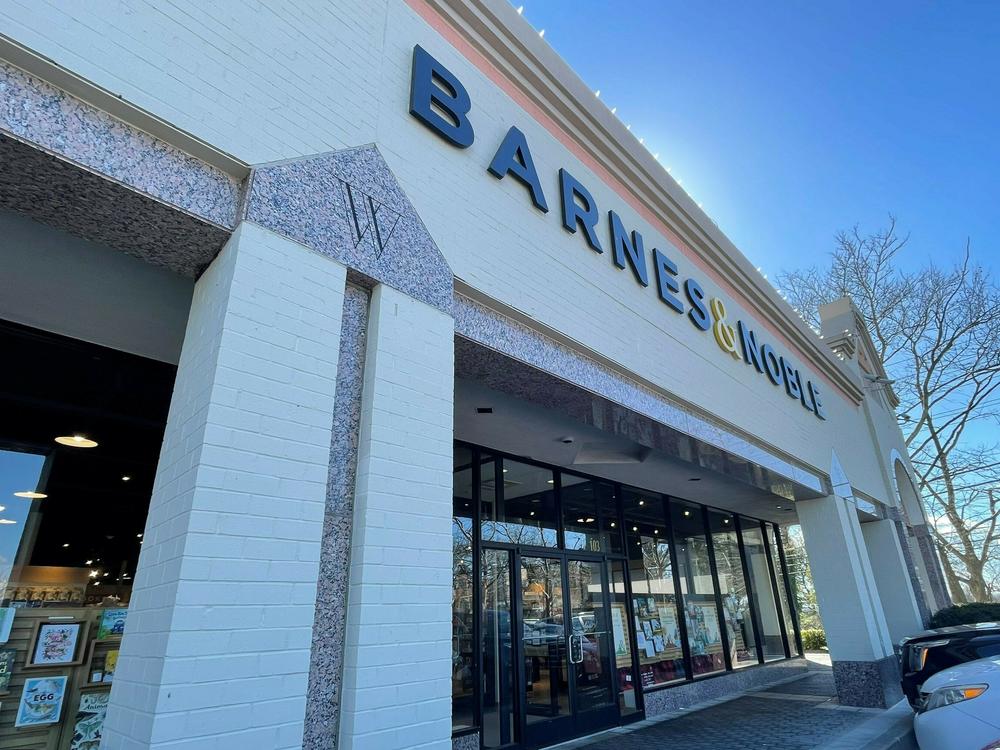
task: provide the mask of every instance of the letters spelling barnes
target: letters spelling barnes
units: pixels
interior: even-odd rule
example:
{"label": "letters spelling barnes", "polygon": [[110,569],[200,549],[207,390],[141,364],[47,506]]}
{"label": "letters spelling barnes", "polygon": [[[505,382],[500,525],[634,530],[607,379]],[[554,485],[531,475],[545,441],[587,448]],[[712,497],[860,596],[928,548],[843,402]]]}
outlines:
{"label": "letters spelling barnes", "polygon": [[[660,300],[676,313],[686,316],[693,325],[703,332],[712,330],[717,343],[722,350],[750,365],[777,387],[784,386],[786,394],[821,419],[827,419],[818,386],[811,379],[804,382],[799,371],[767,343],[758,341],[757,334],[740,319],[733,325],[726,320],[725,306],[718,298],[707,301],[704,290],[694,278],[683,281],[683,295],[687,305],[682,300],[677,265],[658,248],[651,251],[655,288]],[[455,75],[418,45],[413,48],[409,113],[454,147],[467,148],[474,143],[475,134],[469,115],[472,107],[469,93]],[[546,214],[549,210],[525,135],[516,127],[510,127],[486,170],[498,179],[511,176],[525,187],[535,208]],[[561,218],[564,229],[574,234],[581,230],[588,246],[597,253],[604,253],[605,249],[597,232],[600,217],[596,202],[588,189],[565,169],[559,169]],[[619,215],[610,209],[607,215],[613,263],[620,269],[629,269],[638,285],[649,287],[650,281],[642,235],[637,231],[627,231]]]}

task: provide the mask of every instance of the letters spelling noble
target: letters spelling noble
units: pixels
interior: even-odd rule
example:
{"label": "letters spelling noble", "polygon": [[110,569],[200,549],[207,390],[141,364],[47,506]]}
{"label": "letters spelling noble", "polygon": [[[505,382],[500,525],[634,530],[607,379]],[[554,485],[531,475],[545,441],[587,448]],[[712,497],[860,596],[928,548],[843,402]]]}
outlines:
{"label": "letters spelling noble", "polygon": [[[727,321],[725,307],[721,300],[713,298],[709,302],[701,285],[691,277],[682,282],[687,308],[681,299],[677,265],[659,249],[653,248],[651,253],[656,292],[660,300],[675,313],[686,316],[694,326],[704,332],[712,330],[721,349],[750,365],[777,387],[784,386],[786,394],[821,419],[827,419],[819,389],[810,379],[803,382],[798,369],[766,343],[759,342],[755,332],[739,319],[734,326]],[[409,113],[453,146],[465,149],[473,144],[476,135],[469,116],[472,106],[470,95],[455,75],[418,45],[413,48]],[[486,170],[498,179],[511,176],[525,187],[535,208],[547,214],[549,208],[525,135],[516,127],[510,127]],[[588,189],[565,169],[559,169],[561,219],[564,229],[574,234],[581,230],[587,244],[594,252],[601,253],[605,250],[597,231],[600,216],[596,202]],[[608,210],[607,217],[613,264],[622,271],[628,268],[639,285],[649,287],[650,281],[642,234],[637,231],[628,232],[615,210]]]}

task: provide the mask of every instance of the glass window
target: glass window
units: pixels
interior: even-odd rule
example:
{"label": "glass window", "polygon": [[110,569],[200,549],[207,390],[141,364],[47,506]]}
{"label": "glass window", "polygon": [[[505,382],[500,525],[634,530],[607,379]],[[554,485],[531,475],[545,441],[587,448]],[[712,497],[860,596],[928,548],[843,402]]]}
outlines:
{"label": "glass window", "polygon": [[785,650],[778,619],[778,612],[774,595],[764,541],[759,521],[740,517],[740,523],[747,568],[750,574],[753,603],[757,611],[765,662],[785,658]]}
{"label": "glass window", "polygon": [[676,553],[686,627],[693,672],[695,676],[708,674],[725,670],[725,664],[715,591],[708,551],[708,544],[701,507],[677,501],[671,501],[671,519],[676,546]]}
{"label": "glass window", "polygon": [[[501,461],[502,485],[499,492],[483,498],[483,540],[533,546],[556,547],[558,543],[558,518],[556,512],[553,471],[507,459]],[[484,460],[482,481],[484,486],[496,487],[496,476],[487,476],[487,464]]]}
{"label": "glass window", "polygon": [[791,612],[786,585],[787,576],[778,551],[777,541],[778,527],[766,524],[771,554],[771,558],[776,574],[779,602],[787,636],[790,653],[797,653],[797,640],[795,636],[796,632]]}
{"label": "glass window", "polygon": [[513,686],[511,579],[511,553],[505,550],[484,550],[481,557],[482,647],[482,685],[483,721],[481,729],[483,748],[497,747],[516,741]]}
{"label": "glass window", "polygon": [[755,634],[749,596],[743,571],[734,519],[732,515],[715,511],[709,511],[709,521],[726,626],[732,666],[738,668],[758,663]]}
{"label": "glass window", "polygon": [[621,553],[622,547],[620,530],[617,525],[617,506],[613,485],[563,473],[560,477],[565,541],[565,549],[599,552]]}
{"label": "glass window", "polygon": [[558,558],[522,556],[520,578],[521,596],[522,647],[524,660],[524,692],[526,724],[545,722],[555,717],[570,715],[567,650],[567,636],[565,627],[562,565]]}
{"label": "glass window", "polygon": [[639,682],[645,688],[674,682],[686,678],[679,625],[678,603],[674,583],[664,501],[660,495],[626,487],[622,492],[628,561],[633,600],[633,625],[635,629],[639,666]]}
{"label": "glass window", "polygon": [[636,679],[633,671],[631,641],[629,635],[627,604],[628,600],[624,577],[624,563],[619,560],[613,560],[608,563],[609,570],[611,627],[615,657],[616,682],[618,691],[619,711],[623,717],[638,712],[636,696]]}
{"label": "glass window", "polygon": [[474,665],[474,653],[473,630],[475,613],[473,607],[473,514],[472,451],[465,447],[456,445],[454,453],[453,490],[453,583],[452,616],[452,690],[453,702],[452,721],[454,730],[466,729],[475,726]]}

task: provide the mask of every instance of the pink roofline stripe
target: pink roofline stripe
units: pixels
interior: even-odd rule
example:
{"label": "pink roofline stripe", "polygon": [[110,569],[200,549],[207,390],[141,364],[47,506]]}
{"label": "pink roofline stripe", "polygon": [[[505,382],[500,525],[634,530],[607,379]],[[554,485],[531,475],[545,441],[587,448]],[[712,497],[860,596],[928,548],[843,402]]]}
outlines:
{"label": "pink roofline stripe", "polygon": [[[754,309],[745,296],[695,252],[667,225],[652,212],[638,196],[592,157],[583,146],[525,95],[518,85],[499,70],[479,52],[444,18],[424,0],[404,0],[408,5],[439,33],[472,64],[498,86],[545,129],[568,149],[650,224],[659,229],[683,255],[748,310]],[[756,320],[757,324],[762,326],[804,362],[810,361],[799,347],[788,340],[782,333],[766,320]],[[855,401],[824,373],[817,370],[819,377],[853,407]]]}

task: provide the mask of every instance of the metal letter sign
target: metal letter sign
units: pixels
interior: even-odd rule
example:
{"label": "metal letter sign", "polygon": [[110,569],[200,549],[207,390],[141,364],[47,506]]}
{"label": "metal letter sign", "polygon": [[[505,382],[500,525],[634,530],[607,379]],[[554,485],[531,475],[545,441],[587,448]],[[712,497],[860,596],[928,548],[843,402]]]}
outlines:
{"label": "metal letter sign", "polygon": [[[736,360],[751,366],[776,386],[785,386],[786,393],[819,419],[827,419],[817,383],[805,378],[789,359],[781,355],[767,342],[759,341],[756,335],[742,320],[727,321],[724,301],[709,296],[695,278],[683,279],[683,287],[688,307],[680,297],[681,281],[677,264],[657,248],[645,249],[642,236],[637,230],[629,230],[618,213],[613,210],[607,212],[614,266],[621,270],[630,269],[637,284],[647,288],[650,282],[646,258],[651,255],[659,299],[679,315],[686,313],[690,323],[702,332],[712,331],[719,347]],[[414,47],[411,76],[410,113],[436,134],[459,148],[468,148],[475,139],[469,115],[472,106],[469,93],[456,76],[418,45]],[[526,187],[534,207],[545,214],[548,207],[525,135],[519,128],[510,126],[487,169],[498,180],[510,175]],[[596,201],[587,188],[563,167],[558,172],[563,228],[574,235],[581,228],[588,246],[597,253],[604,253],[597,231],[600,215]],[[362,208],[371,219],[362,227],[349,185],[347,191],[358,243],[372,227],[378,253],[389,239],[385,232],[385,208],[367,196],[367,204]]]}

